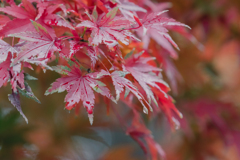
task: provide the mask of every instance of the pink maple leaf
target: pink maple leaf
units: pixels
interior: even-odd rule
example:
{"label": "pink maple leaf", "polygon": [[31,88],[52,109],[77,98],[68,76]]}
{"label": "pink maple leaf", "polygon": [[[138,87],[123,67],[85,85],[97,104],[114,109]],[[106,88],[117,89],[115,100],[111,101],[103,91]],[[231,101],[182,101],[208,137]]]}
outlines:
{"label": "pink maple leaf", "polygon": [[118,3],[117,7],[118,5],[119,9],[125,18],[130,19],[128,20],[133,20],[133,17],[138,15],[135,13],[138,12],[147,12],[147,10],[133,3],[128,1],[129,0],[116,0],[117,4]]}
{"label": "pink maple leaf", "polygon": [[148,64],[147,62],[155,59],[155,57],[140,57],[141,53],[134,55],[133,58],[127,60],[125,65],[124,67],[127,71],[131,73],[131,74],[137,81],[146,93],[148,98],[148,100],[150,103],[152,99],[156,105],[157,103],[157,102],[150,87],[148,86],[154,87],[163,92],[166,98],[167,96],[167,94],[161,90],[161,88],[156,84],[159,83],[160,83],[168,87],[168,83],[164,82],[162,78],[153,73],[155,71],[160,71],[162,70],[158,68]]}
{"label": "pink maple leaf", "polygon": [[176,59],[178,56],[178,55],[174,48],[168,40],[161,35],[156,32],[156,30],[152,29],[148,30],[146,35],[142,35],[142,31],[144,30],[140,29],[139,28],[138,32],[137,32],[140,37],[142,37],[143,47],[144,49],[148,49],[148,48],[151,38],[156,41],[159,45],[169,52],[169,53],[171,57]]}
{"label": "pink maple leaf", "polygon": [[117,13],[118,9],[117,7],[106,13],[108,14],[103,13],[102,15],[98,16],[96,11],[95,14],[91,16],[89,16],[90,20],[86,20],[81,23],[77,25],[77,28],[84,27],[90,28],[92,31],[91,36],[89,39],[91,45],[98,45],[102,43],[106,44],[108,47],[112,47],[118,44],[118,40],[127,45],[129,44],[129,40],[128,37],[132,38],[137,40],[138,39],[129,32],[130,31],[124,30],[122,29],[126,28],[130,28],[131,24],[133,24],[132,22],[128,20],[123,17],[115,16]]}
{"label": "pink maple leaf", "polygon": [[20,49],[25,43],[26,42],[19,43],[13,46],[10,45],[4,41],[0,39],[0,63],[6,60],[8,56],[9,51],[12,55],[15,53],[19,53]]}
{"label": "pink maple leaf", "polygon": [[11,63],[12,55],[10,54],[8,54],[7,59],[1,63],[0,64],[0,87],[2,87],[9,79],[12,86],[13,91],[15,92],[17,91],[17,87],[18,85],[21,89],[25,89],[24,82],[24,78],[23,71],[21,71],[21,64],[15,65],[11,67]]}
{"label": "pink maple leaf", "polygon": [[[100,70],[102,71],[97,75],[100,76],[100,77],[106,75],[110,76],[112,78],[113,84],[115,88],[116,94],[116,99],[118,100],[120,98],[120,94],[124,91],[124,86],[126,91],[127,90],[128,90],[132,92],[138,99],[143,106],[143,112],[147,114],[148,112],[148,107],[152,112],[152,109],[148,102],[146,101],[144,97],[137,89],[132,83],[132,82],[124,77],[126,74],[130,74],[127,72],[119,71],[115,71],[111,73],[108,72],[104,70]],[[147,104],[147,107],[144,105]]]}
{"label": "pink maple leaf", "polygon": [[[177,58],[177,54],[176,52],[170,44],[166,44],[168,43],[163,36],[156,35],[156,31],[154,30],[150,30],[147,35],[143,37],[144,47],[145,48],[147,48],[149,43],[150,38],[152,38],[160,45],[168,51],[173,58]],[[204,48],[202,44],[198,42],[196,38],[188,32],[188,31],[185,27],[187,26],[175,25],[169,25],[165,27],[169,30],[171,30],[179,33],[189,40],[198,47],[199,50],[203,50],[203,48]],[[156,13],[160,13],[165,10],[171,7],[172,5],[172,4],[168,2],[158,3],[154,3],[150,1],[145,1],[145,4],[151,8],[152,12]],[[140,36],[141,36],[140,32],[139,35]],[[165,16],[168,17],[168,15]],[[188,25],[187,28],[189,28]]]}
{"label": "pink maple leaf", "polygon": [[98,72],[86,74],[87,75],[83,75],[80,69],[75,66],[74,66],[70,69],[72,70],[65,69],[62,67],[58,67],[58,70],[62,73],[66,74],[68,76],[57,79],[47,91],[45,95],[56,92],[62,92],[66,90],[68,93],[65,98],[66,106],[66,108],[70,110],[71,109],[81,100],[88,113],[88,115],[91,125],[93,122],[93,114],[94,102],[95,96],[93,90],[110,99],[114,101],[114,100],[108,88],[102,82],[98,81],[96,76]]}
{"label": "pink maple leaf", "polygon": [[50,58],[54,51],[56,51],[60,50],[59,47],[59,43],[56,42],[58,41],[56,37],[51,37],[45,28],[43,27],[39,24],[35,22],[33,22],[33,23],[38,31],[32,32],[27,32],[29,31],[11,34],[9,36],[13,37],[17,37],[27,41],[29,42],[21,48],[24,50],[20,52],[15,59],[14,58],[13,64],[15,64],[21,61],[31,62],[33,59],[33,61],[37,59],[36,58],[44,60]]}
{"label": "pink maple leaf", "polygon": [[[141,20],[142,26],[143,35],[139,34],[142,38],[143,37],[145,45],[144,47],[147,48],[148,45],[150,40],[150,37],[154,38],[159,44],[170,52],[172,57],[177,59],[177,55],[173,48],[167,43],[170,42],[175,48],[179,49],[178,46],[173,40],[168,33],[168,27],[174,26],[178,26],[190,28],[190,27],[182,23],[178,22],[173,19],[167,17],[162,15],[168,10],[160,12],[152,13],[151,13],[147,15]],[[149,32],[148,33],[148,34],[145,33]]]}

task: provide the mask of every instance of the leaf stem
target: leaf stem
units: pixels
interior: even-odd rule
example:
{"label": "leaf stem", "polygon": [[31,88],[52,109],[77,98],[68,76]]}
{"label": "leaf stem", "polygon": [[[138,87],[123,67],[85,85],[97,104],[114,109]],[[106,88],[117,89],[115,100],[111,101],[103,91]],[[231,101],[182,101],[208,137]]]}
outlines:
{"label": "leaf stem", "polygon": [[85,26],[83,33],[81,37],[83,38],[85,34],[87,28]]}

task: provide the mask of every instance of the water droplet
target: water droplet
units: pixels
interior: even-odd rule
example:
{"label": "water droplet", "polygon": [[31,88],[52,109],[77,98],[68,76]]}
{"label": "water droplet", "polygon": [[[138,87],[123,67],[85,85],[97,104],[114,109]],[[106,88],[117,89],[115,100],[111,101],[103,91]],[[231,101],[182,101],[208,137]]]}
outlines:
{"label": "water droplet", "polygon": [[180,119],[181,118],[183,118],[183,116],[181,112],[179,112]]}
{"label": "water droplet", "polygon": [[148,110],[144,105],[143,112],[146,114],[148,114]]}
{"label": "water droplet", "polygon": [[172,119],[175,125],[175,128],[177,131],[180,127],[180,123],[176,118],[172,117]]}

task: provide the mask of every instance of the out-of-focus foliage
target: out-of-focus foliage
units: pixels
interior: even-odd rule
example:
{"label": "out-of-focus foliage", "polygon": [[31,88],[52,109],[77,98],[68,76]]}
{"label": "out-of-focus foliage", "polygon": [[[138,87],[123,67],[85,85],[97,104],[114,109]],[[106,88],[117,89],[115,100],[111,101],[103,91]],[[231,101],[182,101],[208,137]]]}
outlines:
{"label": "out-of-focus foliage", "polygon": [[[12,110],[7,96],[10,86],[0,88],[0,159],[14,159],[19,160],[23,159],[60,160],[76,160],[80,159],[93,160],[97,159],[102,160],[137,160],[146,159],[139,145],[128,136],[134,137],[135,133],[133,128],[122,125],[124,124],[130,126],[134,124],[140,128],[144,128],[142,133],[144,135],[152,134],[154,138],[162,147],[168,160],[189,160],[193,159],[200,160],[216,159],[223,160],[240,160],[240,127],[239,123],[240,117],[240,70],[240,2],[236,0],[170,0],[166,2],[160,1],[153,1],[154,5],[148,5],[157,12],[172,6],[168,14],[175,19],[191,27],[191,35],[184,31],[180,34],[175,32],[169,32],[179,47],[180,52],[173,49],[160,47],[152,34],[147,47],[152,49],[151,54],[162,62],[164,80],[168,81],[172,88],[172,93],[176,107],[183,115],[183,119],[177,119],[181,125],[175,126],[177,131],[172,131],[164,114],[176,114],[162,108],[152,114],[157,114],[153,117],[142,114],[143,122],[138,124],[138,119],[131,119],[135,113],[132,108],[141,110],[140,103],[136,102],[137,106],[132,106],[124,101],[119,104],[120,108],[110,106],[109,111],[104,104],[95,104],[95,121],[91,127],[83,110],[79,109],[79,114],[75,114],[75,111],[65,111],[63,102],[65,93],[48,96],[43,96],[52,81],[60,77],[55,73],[48,71],[44,74],[39,68],[35,68],[39,73],[28,71],[31,75],[38,77],[38,81],[28,81],[35,95],[41,101],[41,105],[22,96],[21,101],[23,111],[30,121],[27,126],[16,110]],[[134,4],[142,4],[143,0],[134,0]],[[134,43],[127,47],[139,49]],[[169,56],[169,52],[173,55],[178,52],[178,57]],[[159,4],[164,3],[166,8],[161,8]],[[171,28],[173,30],[181,32],[178,28]],[[150,144],[147,149],[152,150]],[[140,125],[145,124],[147,129]],[[95,101],[102,102],[99,98]],[[157,57],[159,51],[161,56]]]}

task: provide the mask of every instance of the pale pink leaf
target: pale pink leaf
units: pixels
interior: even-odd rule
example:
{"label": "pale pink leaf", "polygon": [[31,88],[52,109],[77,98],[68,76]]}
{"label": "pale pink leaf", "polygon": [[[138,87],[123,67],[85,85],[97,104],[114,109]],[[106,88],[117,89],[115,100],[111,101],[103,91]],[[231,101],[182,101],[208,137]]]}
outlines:
{"label": "pale pink leaf", "polygon": [[157,103],[157,102],[150,87],[149,86],[156,88],[165,93],[165,97],[167,97],[167,94],[161,90],[161,88],[156,84],[159,83],[160,83],[166,86],[168,86],[166,82],[164,82],[162,78],[158,76],[153,73],[155,71],[160,71],[162,70],[158,68],[150,65],[147,62],[156,58],[152,57],[144,58],[143,57],[139,57],[139,55],[135,55],[132,59],[128,59],[125,66],[125,69],[132,74],[132,75],[137,81],[144,90],[146,92],[148,99],[148,100],[150,103],[152,99],[156,105]]}

